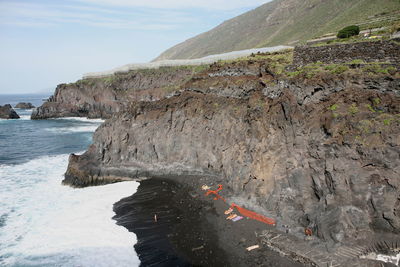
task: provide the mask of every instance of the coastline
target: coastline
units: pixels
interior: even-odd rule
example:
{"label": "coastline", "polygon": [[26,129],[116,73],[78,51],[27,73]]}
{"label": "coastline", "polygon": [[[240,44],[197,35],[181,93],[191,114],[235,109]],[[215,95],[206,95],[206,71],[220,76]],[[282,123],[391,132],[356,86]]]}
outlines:
{"label": "coastline", "polygon": [[[172,180],[168,178],[154,178],[141,181],[137,191],[134,195],[123,199],[113,205],[116,214],[113,219],[120,225],[135,233],[138,239],[135,249],[141,262],[141,266],[280,266],[284,267],[295,266],[305,266],[282,256],[262,245],[259,241],[255,233],[271,227],[263,223],[245,218],[237,222],[227,220],[224,212],[229,206],[222,201],[214,201],[212,196],[206,197],[199,185],[203,179],[195,178],[176,177]],[[248,252],[246,248],[257,244],[261,246],[259,248]],[[153,216],[157,214],[157,223]]]}

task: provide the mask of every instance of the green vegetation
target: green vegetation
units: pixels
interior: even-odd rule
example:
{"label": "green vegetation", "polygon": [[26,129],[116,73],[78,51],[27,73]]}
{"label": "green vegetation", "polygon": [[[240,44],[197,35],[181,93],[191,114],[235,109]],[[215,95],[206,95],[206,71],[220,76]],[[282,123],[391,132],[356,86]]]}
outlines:
{"label": "green vegetation", "polygon": [[366,107],[372,112],[376,112],[376,110],[369,104],[367,104]]}
{"label": "green vegetation", "polygon": [[366,134],[370,133],[372,126],[373,128],[373,123],[369,120],[361,120],[359,123],[359,129],[363,132],[361,133]]}
{"label": "green vegetation", "polygon": [[380,98],[374,98],[373,101],[374,105],[379,105],[381,102]]}
{"label": "green vegetation", "polygon": [[[311,78],[318,74],[327,73],[338,75],[344,73],[348,73],[359,74],[364,73],[370,75],[394,75],[398,72],[396,67],[388,65],[391,63],[382,62],[378,62],[366,63],[361,60],[353,60],[353,61],[340,64],[322,64],[319,62],[306,65],[298,68],[294,71],[288,72],[283,72],[287,77],[292,78],[299,76],[303,76],[307,78]],[[349,68],[353,65],[361,65],[357,68]]]}
{"label": "green vegetation", "polygon": [[115,75],[110,75],[110,76],[102,78],[100,78],[100,79],[103,83],[110,84],[114,82],[117,78],[117,76]]}
{"label": "green vegetation", "polygon": [[157,59],[182,59],[197,58],[209,55],[257,47],[262,47],[286,44],[291,45],[315,38],[329,33],[334,34],[347,25],[358,25],[361,30],[391,25],[395,21],[399,19],[399,14],[394,12],[400,11],[400,0],[354,0],[348,1],[340,0],[318,1],[313,0],[295,1],[277,0],[272,1],[246,13],[225,22],[208,32],[201,34],[170,49],[161,54]]}
{"label": "green vegetation", "polygon": [[218,65],[223,66],[229,64],[237,63],[245,61],[266,61],[273,64],[280,65],[287,65],[292,63],[293,59],[293,49],[286,49],[277,52],[267,53],[262,53],[252,54],[252,55],[239,58],[230,60],[219,60],[217,63]]}
{"label": "green vegetation", "polygon": [[382,63],[369,63],[371,64],[367,64],[362,68],[363,72],[370,74],[394,74],[398,71],[397,70],[395,67],[391,66],[384,67]]}
{"label": "green vegetation", "polygon": [[336,65],[331,71],[332,74],[340,74],[345,72],[349,70],[349,67],[345,65]]}
{"label": "green vegetation", "polygon": [[390,125],[392,121],[392,119],[385,119],[384,118],[383,123],[385,126],[390,126]]}
{"label": "green vegetation", "polygon": [[328,109],[333,112],[332,113],[333,118],[335,118],[339,117],[339,114],[336,112],[339,107],[337,104],[335,104],[331,105]]}
{"label": "green vegetation", "polygon": [[364,64],[366,63],[362,60],[360,59],[356,59],[350,62],[349,63],[349,64],[356,65]]}
{"label": "green vegetation", "polygon": [[[217,62],[217,65],[222,66],[228,65],[239,64],[245,61],[253,61],[258,62],[267,63],[268,66],[268,70],[276,75],[280,75],[285,73],[285,67],[293,63],[293,49],[287,49],[281,51],[270,53],[266,53],[252,54],[252,55],[231,60],[221,60]],[[236,82],[240,84],[240,80]]]}
{"label": "green vegetation", "polygon": [[329,107],[329,110],[334,111],[336,111],[339,106],[337,104],[333,104],[333,105]]}
{"label": "green vegetation", "polygon": [[349,107],[349,112],[353,115],[354,115],[359,112],[357,105],[354,103]]}
{"label": "green vegetation", "polygon": [[341,39],[346,38],[350,38],[348,37],[359,35],[360,31],[360,30],[359,26],[353,25],[349,26],[348,26],[342,29],[338,32],[337,37]]}
{"label": "green vegetation", "polygon": [[95,84],[95,80],[93,79],[83,79],[79,80],[75,83],[79,86],[93,86]]}

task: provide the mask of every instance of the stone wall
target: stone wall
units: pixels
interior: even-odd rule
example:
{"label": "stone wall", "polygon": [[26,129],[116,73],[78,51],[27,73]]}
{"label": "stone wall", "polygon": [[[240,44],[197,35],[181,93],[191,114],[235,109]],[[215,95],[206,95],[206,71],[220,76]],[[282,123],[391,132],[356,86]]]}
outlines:
{"label": "stone wall", "polygon": [[346,44],[329,45],[317,47],[301,46],[296,47],[294,51],[294,56],[293,65],[300,66],[320,61],[320,62],[329,64],[332,63],[343,63],[352,61],[358,59],[368,62],[385,62],[395,64],[399,64],[400,60],[400,44],[394,40],[385,40],[387,41],[365,42]]}

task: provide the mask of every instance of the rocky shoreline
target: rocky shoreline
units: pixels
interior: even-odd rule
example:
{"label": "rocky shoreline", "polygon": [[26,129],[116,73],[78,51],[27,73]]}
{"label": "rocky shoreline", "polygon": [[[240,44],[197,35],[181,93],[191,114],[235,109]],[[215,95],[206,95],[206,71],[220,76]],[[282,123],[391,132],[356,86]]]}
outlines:
{"label": "rocky shoreline", "polygon": [[[362,245],[369,242],[377,242],[376,237],[385,237],[384,233],[396,236],[399,230],[397,212],[398,181],[395,167],[400,165],[398,156],[399,140],[395,138],[400,126],[397,116],[400,99],[397,94],[399,79],[384,79],[373,84],[378,87],[371,88],[368,82],[351,83],[348,78],[342,89],[326,84],[317,94],[313,89],[307,97],[307,90],[298,91],[295,87],[275,87],[265,91],[250,92],[246,98],[231,98],[198,92],[186,91],[162,101],[133,104],[127,112],[118,114],[99,127],[94,136],[94,143],[85,154],[71,159],[64,183],[78,186],[82,182],[87,185],[109,177],[126,179],[130,178],[162,176],[203,175],[212,181],[224,184],[229,200],[277,219],[280,226],[287,225],[291,230],[291,235],[298,237],[304,234],[304,228],[310,228],[318,240],[334,252],[338,244],[346,245],[353,244]],[[358,254],[346,261],[359,263]],[[375,266],[375,262],[368,262],[367,266]],[[273,91],[278,97],[270,98]],[[313,261],[303,255],[298,257]],[[384,124],[389,120],[390,127]]]}
{"label": "rocky shoreline", "polygon": [[[96,185],[146,177],[171,177],[176,182],[193,181],[193,177],[203,177],[199,183],[189,182],[193,191],[203,184],[223,184],[226,200],[278,221],[276,229],[257,232],[258,242],[291,259],[316,266],[331,264],[339,266],[373,266],[380,263],[369,259],[375,254],[390,255],[397,251],[396,245],[379,246],[372,248],[367,245],[400,241],[400,183],[398,177],[400,162],[400,75],[395,63],[360,62],[338,63],[317,62],[306,65],[296,65],[292,58],[301,58],[305,51],[301,48],[301,53],[293,56],[293,51],[264,55],[255,55],[241,60],[216,63],[199,69],[167,69],[143,73],[139,80],[134,72],[115,77],[111,84],[102,79],[61,86],[56,92],[54,99],[36,111],[46,117],[74,114],[78,116],[102,116],[108,118],[95,132],[92,146],[82,155],[71,155],[63,183],[76,187]],[[120,90],[114,86],[134,83],[144,81],[140,90]],[[96,98],[98,86],[110,86],[100,92],[112,96],[115,101],[109,102],[109,98]],[[82,99],[99,99],[88,106],[87,112],[82,112]],[[112,103],[115,107],[97,109],[92,105],[107,105]],[[305,229],[311,233],[312,239],[305,240]],[[67,102],[72,96],[79,99],[78,103]],[[128,101],[122,102],[123,93]],[[51,105],[57,110],[46,109]]]}

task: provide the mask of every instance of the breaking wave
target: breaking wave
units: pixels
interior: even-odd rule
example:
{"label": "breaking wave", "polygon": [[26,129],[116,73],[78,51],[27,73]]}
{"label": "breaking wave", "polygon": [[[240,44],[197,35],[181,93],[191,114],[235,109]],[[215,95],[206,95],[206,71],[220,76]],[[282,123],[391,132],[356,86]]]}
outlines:
{"label": "breaking wave", "polygon": [[60,184],[68,161],[68,154],[41,157],[18,165],[0,165],[0,225],[0,265],[13,266],[139,266],[139,260],[133,248],[136,241],[136,236],[117,224],[111,219],[114,215],[113,208],[113,203],[136,192],[138,182],[128,182],[81,189],[74,189]]}

